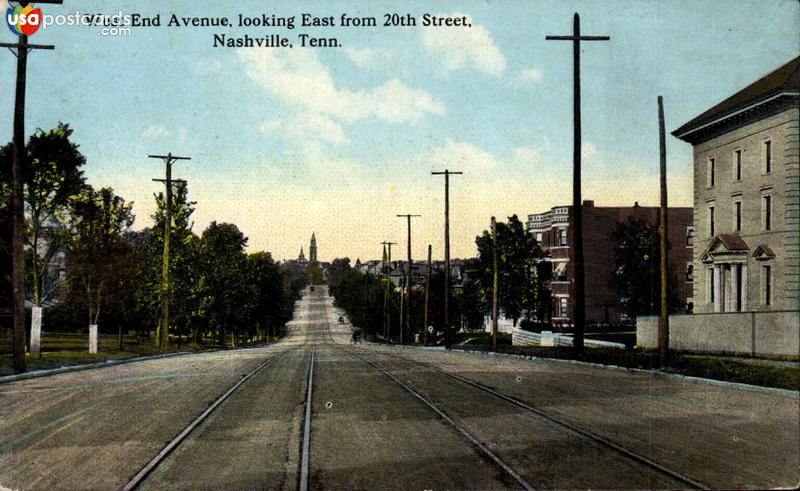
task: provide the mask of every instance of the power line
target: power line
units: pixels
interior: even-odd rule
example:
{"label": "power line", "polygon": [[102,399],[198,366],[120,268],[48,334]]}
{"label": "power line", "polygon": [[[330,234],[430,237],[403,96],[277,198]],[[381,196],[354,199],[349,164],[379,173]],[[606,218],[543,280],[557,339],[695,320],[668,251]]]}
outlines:
{"label": "power line", "polygon": [[164,242],[162,272],[162,281],[160,298],[161,308],[161,314],[156,335],[156,343],[159,347],[161,351],[167,351],[169,340],[169,278],[170,270],[169,266],[170,244],[170,240],[172,225],[172,190],[173,183],[180,182],[185,183],[185,180],[177,179],[172,180],[172,164],[178,160],[192,160],[188,157],[177,157],[169,153],[166,155],[148,155],[148,158],[163,159],[166,168],[165,175],[165,179],[153,179],[153,181],[165,183],[166,190],[165,201],[165,217]]}
{"label": "power line", "polygon": [[[25,372],[25,302],[23,242],[24,216],[22,162],[24,158],[25,134],[24,128],[27,62],[28,53],[36,49],[55,50],[53,45],[28,44],[26,35],[21,34],[17,43],[0,43],[0,47],[8,48],[17,58],[17,66],[13,131],[12,166],[12,200],[11,204],[12,224],[11,254],[12,258],[11,276],[12,290],[12,310],[13,322],[12,333],[13,369],[15,373]],[[63,0],[43,0],[37,3],[52,4],[61,4]],[[29,2],[20,0],[19,5],[25,8]]]}
{"label": "power line", "polygon": [[546,40],[572,41],[573,49],[573,85],[574,93],[573,102],[574,118],[573,175],[573,204],[574,262],[575,280],[574,284],[575,298],[573,313],[574,329],[573,345],[575,352],[579,355],[583,354],[584,344],[585,302],[585,282],[582,216],[581,185],[581,103],[580,80],[580,41],[607,41],[611,38],[607,36],[581,36],[580,31],[580,21],[579,14],[575,12],[573,20],[573,34],[569,36],[546,36]]}
{"label": "power line", "polygon": [[389,300],[390,284],[391,255],[391,248],[396,242],[384,241],[380,243],[384,246],[384,255],[385,261],[384,265],[386,285],[385,283],[384,300],[384,340],[388,342],[390,333],[390,319],[388,307]]}
{"label": "power line", "polygon": [[[406,218],[407,220],[407,277],[405,286],[407,295],[406,296],[406,324],[407,330],[410,334],[412,333],[411,316],[411,270],[412,266],[411,243],[411,218],[421,217],[421,215],[409,214],[398,214],[397,217]],[[401,321],[400,332],[400,344],[403,345],[403,332],[402,323]]]}
{"label": "power line", "polygon": [[449,305],[450,295],[450,246],[449,223],[449,179],[450,175],[460,175],[464,173],[460,171],[450,171],[446,169],[444,172],[432,172],[432,175],[445,175],[445,269],[445,275],[444,312],[444,339],[446,349],[450,349],[451,344],[450,335]]}

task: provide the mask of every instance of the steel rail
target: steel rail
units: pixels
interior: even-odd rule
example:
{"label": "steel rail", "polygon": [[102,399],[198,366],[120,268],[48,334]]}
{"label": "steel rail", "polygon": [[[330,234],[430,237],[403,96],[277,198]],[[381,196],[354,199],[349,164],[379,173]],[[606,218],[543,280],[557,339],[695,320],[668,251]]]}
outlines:
{"label": "steel rail", "polygon": [[315,356],[315,349],[312,348],[307,386],[304,427],[303,432],[302,453],[300,473],[299,491],[308,491],[309,472],[310,450],[311,411],[312,409],[312,394]]}
{"label": "steel rail", "polygon": [[530,491],[536,489],[520,475],[473,435],[443,411],[433,402],[381,366],[375,363],[371,360],[339,345],[340,348],[349,352],[358,358],[372,366],[383,373],[422,402],[442,419],[464,436],[482,453],[491,461],[511,477],[525,489]]}
{"label": "steel rail", "polygon": [[692,487],[703,490],[707,490],[711,488],[690,477],[673,470],[645,456],[624,447],[606,438],[539,409],[520,399],[497,390],[473,380],[424,362],[409,359],[396,354],[382,352],[382,354],[430,369],[490,394],[528,411],[539,417],[610,449],[615,451],[624,456]]}
{"label": "steel rail", "polygon": [[275,360],[286,355],[295,349],[295,347],[272,356],[263,362],[233,385],[222,395],[216,399],[213,403],[188,425],[152,459],[124,486],[120,489],[123,491],[129,491],[135,489],[164,461],[166,457],[180,445],[188,436],[195,429],[205,420],[240,387],[250,378],[266,366]]}

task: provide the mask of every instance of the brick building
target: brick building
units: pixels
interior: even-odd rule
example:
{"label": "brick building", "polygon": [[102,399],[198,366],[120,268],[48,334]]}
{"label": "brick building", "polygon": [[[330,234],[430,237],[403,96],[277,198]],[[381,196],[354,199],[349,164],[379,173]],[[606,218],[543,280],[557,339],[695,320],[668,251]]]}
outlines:
{"label": "brick building", "polygon": [[799,310],[800,297],[800,56],[714,106],[674,131],[673,135],[693,145],[694,155],[694,259],[695,278],[694,287],[695,313],[722,312]]}
{"label": "brick building", "polygon": [[[612,283],[614,271],[614,244],[609,236],[618,224],[634,216],[650,224],[659,224],[659,208],[635,205],[631,207],[594,207],[594,201],[583,202],[584,255],[586,283],[586,320],[604,323],[621,321],[621,316],[618,308],[620,300],[614,290]],[[574,292],[574,253],[573,216],[571,206],[560,206],[543,213],[528,215],[526,227],[536,238],[546,255],[545,260],[551,264],[553,277],[550,286],[553,299],[552,318],[554,323],[568,323],[572,321]],[[669,208],[669,235],[670,239],[669,260],[671,269],[675,272],[677,295],[683,304],[691,303],[692,259],[692,248],[687,243],[687,231],[691,228],[692,208]]]}

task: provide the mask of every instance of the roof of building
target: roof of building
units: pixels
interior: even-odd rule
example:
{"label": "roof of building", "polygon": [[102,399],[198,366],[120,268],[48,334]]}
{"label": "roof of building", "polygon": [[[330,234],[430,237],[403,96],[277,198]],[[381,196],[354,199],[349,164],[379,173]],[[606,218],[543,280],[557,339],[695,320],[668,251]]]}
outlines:
{"label": "roof of building", "polygon": [[749,249],[747,245],[743,239],[739,235],[733,234],[719,234],[717,236],[724,247],[730,251],[738,251],[745,250],[745,251]]}
{"label": "roof of building", "polygon": [[797,57],[722,101],[672,132],[674,136],[681,138],[689,132],[723,117],[728,116],[748,106],[768,99],[775,95],[788,90],[795,91],[800,91],[800,57]]}
{"label": "roof of building", "polygon": [[774,252],[769,245],[761,244],[756,249],[753,254],[754,257],[759,258],[772,258],[776,257]]}

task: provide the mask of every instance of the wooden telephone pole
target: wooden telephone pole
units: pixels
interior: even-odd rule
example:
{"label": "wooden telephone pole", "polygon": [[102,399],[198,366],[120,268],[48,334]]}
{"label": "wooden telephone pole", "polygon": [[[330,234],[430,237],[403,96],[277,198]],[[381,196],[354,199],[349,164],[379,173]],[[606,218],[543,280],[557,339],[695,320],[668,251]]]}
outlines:
{"label": "wooden telephone pole", "polygon": [[575,294],[573,317],[575,329],[573,344],[576,355],[582,355],[584,348],[585,300],[585,279],[583,241],[581,183],[581,119],[580,64],[580,41],[607,41],[611,38],[607,36],[581,36],[580,31],[580,21],[579,14],[575,12],[573,20],[573,34],[569,36],[546,36],[546,40],[571,41],[573,46],[573,83],[574,95],[573,100],[574,120],[573,175],[573,201],[574,233],[574,267],[575,275],[574,290]]}
{"label": "wooden telephone pole", "polygon": [[[407,214],[398,214],[397,217],[402,217],[407,219],[407,269],[405,290],[407,294],[406,297],[406,329],[410,335],[412,334],[411,311],[411,273],[412,269],[411,240],[411,218],[421,217],[421,215]],[[400,344],[403,345],[403,328],[401,324],[400,329]]]}
{"label": "wooden telephone pole", "polygon": [[431,274],[432,246],[429,243],[428,248],[427,268],[426,275],[426,282],[424,311],[423,334],[423,345],[427,347],[428,339],[429,308],[429,298]]}
{"label": "wooden telephone pole", "polygon": [[496,351],[498,324],[498,265],[496,219],[492,215],[491,220],[492,241],[493,247],[493,279],[492,302],[492,347],[493,351]]}
{"label": "wooden telephone pole", "polygon": [[[27,56],[30,51],[37,49],[54,50],[54,45],[28,44],[26,35],[21,34],[17,43],[0,43],[0,47],[8,48],[17,58],[17,65],[13,127],[12,170],[12,200],[11,204],[12,224],[11,250],[12,256],[11,274],[12,292],[12,312],[13,320],[12,333],[13,369],[14,373],[26,372],[25,351],[25,303],[23,241],[24,217],[23,188],[22,168],[25,154],[25,111]],[[43,0],[36,3],[53,4],[61,4],[63,0]],[[20,0],[19,5],[25,7],[29,2]]]}
{"label": "wooden telephone pole", "polygon": [[161,313],[156,335],[156,344],[162,352],[167,350],[169,341],[169,306],[170,300],[169,289],[170,261],[169,257],[170,253],[170,239],[172,228],[172,201],[173,183],[178,182],[186,182],[179,179],[172,179],[172,164],[178,160],[192,160],[188,157],[177,157],[169,153],[166,155],[149,155],[148,158],[153,158],[162,159],[165,163],[166,168],[165,179],[153,179],[153,181],[165,183],[166,190],[165,199],[165,220],[161,294],[160,293]]}
{"label": "wooden telephone pole", "polygon": [[450,289],[450,277],[451,273],[450,260],[450,246],[449,223],[449,179],[450,175],[460,175],[464,173],[460,171],[450,171],[446,169],[444,172],[432,172],[432,175],[445,175],[445,274],[444,279],[445,283],[444,302],[444,340],[446,349],[450,349],[451,344],[449,311]]}
{"label": "wooden telephone pole", "polygon": [[386,280],[384,296],[384,340],[388,343],[390,332],[390,323],[391,323],[388,306],[390,297],[390,286],[391,282],[390,278],[391,266],[391,246],[397,243],[387,241],[382,242],[382,243],[386,252],[386,263],[384,264],[385,272],[385,280]]}
{"label": "wooden telephone pole", "polygon": [[668,288],[667,274],[668,264],[667,252],[668,248],[668,204],[667,195],[666,160],[665,127],[662,95],[658,97],[659,128],[660,144],[660,226],[660,288],[661,300],[658,335],[658,342],[660,358],[660,365],[662,369],[667,367],[669,363],[669,333]]}

